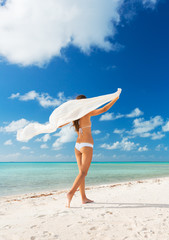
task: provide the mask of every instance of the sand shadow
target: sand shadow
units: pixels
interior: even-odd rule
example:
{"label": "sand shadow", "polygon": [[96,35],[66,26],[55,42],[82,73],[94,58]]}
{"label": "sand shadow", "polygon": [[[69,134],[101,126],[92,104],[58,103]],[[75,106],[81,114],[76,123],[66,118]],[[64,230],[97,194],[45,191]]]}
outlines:
{"label": "sand shadow", "polygon": [[[105,202],[94,202],[89,204],[96,205],[101,205],[99,204],[103,205],[99,207],[91,206],[93,207],[87,206],[85,204],[85,208],[104,208],[102,207],[107,208],[169,208],[169,204],[155,203],[156,204],[146,203],[127,203],[109,202],[111,203]],[[106,205],[111,205],[109,206],[104,206]],[[115,206],[116,205],[118,206]]]}
{"label": "sand shadow", "polygon": [[[78,208],[93,209],[100,209],[104,208],[111,209],[119,209],[123,208],[127,209],[126,208],[130,209],[135,208],[169,208],[169,204],[164,204],[160,203],[155,204],[147,203],[120,203],[108,202],[110,203],[106,202],[92,202],[94,203],[89,203],[85,204],[80,207],[70,207],[72,208],[76,208],[74,209]],[[97,206],[97,205],[101,205],[102,206]],[[106,205],[108,206],[105,206]]]}

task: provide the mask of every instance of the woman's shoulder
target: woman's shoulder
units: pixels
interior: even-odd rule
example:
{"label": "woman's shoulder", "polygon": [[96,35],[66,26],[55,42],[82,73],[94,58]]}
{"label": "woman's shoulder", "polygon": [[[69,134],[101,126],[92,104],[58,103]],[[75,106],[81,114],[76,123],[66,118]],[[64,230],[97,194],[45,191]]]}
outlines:
{"label": "woman's shoulder", "polygon": [[80,123],[80,119],[82,121],[90,121],[91,116],[87,114],[86,115],[80,118],[79,121]]}
{"label": "woman's shoulder", "polygon": [[78,125],[87,125],[91,124],[91,121],[90,116],[85,116],[87,115],[83,116],[83,117],[79,119],[78,123],[80,124]]}

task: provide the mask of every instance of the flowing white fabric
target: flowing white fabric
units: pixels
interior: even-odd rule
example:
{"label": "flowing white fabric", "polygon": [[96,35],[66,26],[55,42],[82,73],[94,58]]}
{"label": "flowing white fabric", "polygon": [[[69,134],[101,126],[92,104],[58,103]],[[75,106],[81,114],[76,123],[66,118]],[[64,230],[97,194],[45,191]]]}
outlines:
{"label": "flowing white fabric", "polygon": [[118,88],[117,92],[110,94],[90,98],[82,99],[78,99],[70,100],[64,103],[55,109],[51,114],[49,118],[49,122],[46,124],[41,124],[37,122],[31,123],[22,129],[17,130],[17,140],[20,141],[26,142],[35,136],[44,133],[51,133],[55,131],[60,126],[75,120],[79,119],[88,113],[96,109],[102,105],[114,99],[118,96],[119,96],[121,92],[121,88]]}

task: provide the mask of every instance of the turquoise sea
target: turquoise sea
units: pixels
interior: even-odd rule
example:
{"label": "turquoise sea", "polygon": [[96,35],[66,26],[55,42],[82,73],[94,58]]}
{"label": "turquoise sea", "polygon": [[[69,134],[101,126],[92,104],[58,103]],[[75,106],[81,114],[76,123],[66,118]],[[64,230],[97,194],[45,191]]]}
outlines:
{"label": "turquoise sea", "polygon": [[[9,163],[0,163],[0,196],[13,195],[23,193],[32,193],[49,190],[53,190],[70,189],[78,173],[78,168],[77,163],[67,163],[63,162],[47,163],[43,162],[33,163]],[[86,178],[86,186],[95,185],[100,185],[110,183],[121,182],[133,180],[144,179],[169,176],[169,163],[137,163],[109,163],[100,163],[92,162]]]}

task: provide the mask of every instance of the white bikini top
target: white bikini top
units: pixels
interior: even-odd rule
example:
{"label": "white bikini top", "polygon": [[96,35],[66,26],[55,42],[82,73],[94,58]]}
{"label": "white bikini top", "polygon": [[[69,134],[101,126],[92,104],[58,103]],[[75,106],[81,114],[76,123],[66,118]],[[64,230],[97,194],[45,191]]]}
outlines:
{"label": "white bikini top", "polygon": [[79,134],[80,132],[83,136],[83,132],[82,128],[87,128],[92,126],[90,125],[87,126],[79,128]]}

